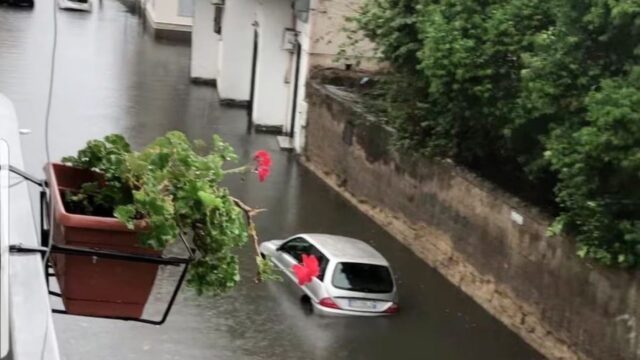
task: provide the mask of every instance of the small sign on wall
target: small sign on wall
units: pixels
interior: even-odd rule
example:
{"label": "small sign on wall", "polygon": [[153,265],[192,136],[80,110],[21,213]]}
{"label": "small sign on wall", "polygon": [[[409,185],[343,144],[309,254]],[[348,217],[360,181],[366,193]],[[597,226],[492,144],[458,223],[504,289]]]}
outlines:
{"label": "small sign on wall", "polygon": [[523,216],[514,210],[511,210],[511,212],[510,217],[512,221],[519,225],[523,225],[524,220]]}
{"label": "small sign on wall", "polygon": [[282,47],[283,50],[292,51],[294,51],[296,47],[297,41],[297,37],[298,33],[296,30],[292,29],[285,29],[284,31]]}

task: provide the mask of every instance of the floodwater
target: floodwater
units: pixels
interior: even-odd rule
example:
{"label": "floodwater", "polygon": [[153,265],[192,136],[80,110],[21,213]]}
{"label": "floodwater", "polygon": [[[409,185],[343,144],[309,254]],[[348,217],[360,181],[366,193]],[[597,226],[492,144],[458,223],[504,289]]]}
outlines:
{"label": "floodwater", "polygon": [[[53,316],[63,358],[68,360],[107,359],[403,359],[542,359],[539,354],[377,225],[350,205],[296,161],[293,155],[279,151],[274,135],[247,134],[246,110],[220,107],[214,88],[189,83],[189,45],[154,39],[145,26],[134,0],[94,0],[94,11],[90,13],[59,11],[58,16],[58,45],[53,102],[49,126],[50,154],[52,161],[73,153],[89,139],[116,132],[125,134],[135,146],[141,146],[169,130],[181,130],[193,138],[208,138],[217,132],[234,146],[241,159],[249,160],[254,151],[265,148],[274,154],[273,174],[265,184],[251,177],[244,182],[231,178],[229,185],[235,195],[253,206],[270,209],[258,218],[258,228],[262,239],[281,238],[300,232],[327,232],[360,238],[370,243],[387,257],[398,275],[401,311],[397,316],[382,318],[325,318],[305,314],[298,301],[282,283],[254,284],[252,280],[255,270],[251,245],[241,250],[243,281],[235,290],[221,297],[196,296],[190,289],[183,289],[166,324],[161,326],[60,315]],[[0,6],[0,90],[15,102],[22,127],[33,131],[23,137],[27,170],[38,174],[46,159],[45,126],[44,120],[53,30],[52,0],[36,0],[36,7],[30,11]],[[157,316],[175,280],[174,272],[165,270],[158,282],[147,315]]]}

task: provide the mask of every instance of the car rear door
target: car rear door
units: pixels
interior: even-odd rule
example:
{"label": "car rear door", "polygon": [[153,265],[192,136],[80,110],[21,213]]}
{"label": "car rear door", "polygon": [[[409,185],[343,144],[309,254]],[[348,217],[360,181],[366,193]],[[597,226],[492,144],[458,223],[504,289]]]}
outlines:
{"label": "car rear door", "polygon": [[313,278],[311,282],[305,286],[309,295],[315,302],[319,302],[319,300],[327,296],[327,292],[324,283],[324,278],[327,268],[329,264],[329,259],[327,256],[314,246],[312,245],[310,249],[309,255],[313,255],[318,259],[320,270],[318,276]]}

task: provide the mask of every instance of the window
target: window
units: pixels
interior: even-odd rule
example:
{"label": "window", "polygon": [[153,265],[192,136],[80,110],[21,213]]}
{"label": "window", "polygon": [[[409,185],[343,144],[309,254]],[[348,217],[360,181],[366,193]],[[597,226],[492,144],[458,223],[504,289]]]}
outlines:
{"label": "window", "polygon": [[215,5],[214,8],[214,33],[221,35],[222,31],[222,24],[224,12],[224,4],[220,4],[222,5]]}
{"label": "window", "polygon": [[310,254],[315,256],[318,260],[320,269],[319,271],[319,275],[316,277],[321,281],[323,281],[325,272],[329,262],[329,259],[319,250],[315,247],[312,246],[312,248]]}
{"label": "window", "polygon": [[379,265],[358,263],[337,263],[333,277],[333,286],[340,289],[357,292],[370,293],[388,293],[393,291],[394,284],[388,267]]}
{"label": "window", "polygon": [[179,0],[178,3],[178,16],[185,17],[193,17],[194,11],[194,0]]}
{"label": "window", "polygon": [[310,0],[295,0],[294,3],[294,11],[298,19],[303,22],[306,23],[308,22],[310,7]]}
{"label": "window", "polygon": [[329,259],[319,250],[311,244],[306,240],[302,238],[294,238],[281,246],[279,250],[288,254],[294,258],[298,263],[302,263],[302,256],[303,254],[315,256],[318,260],[320,269],[319,274],[317,278],[322,281],[324,279],[324,275],[329,262]]}
{"label": "window", "polygon": [[291,256],[299,263],[302,261],[302,254],[310,254],[313,247],[308,241],[302,238],[295,238],[285,243],[280,247],[280,251],[287,253]]}

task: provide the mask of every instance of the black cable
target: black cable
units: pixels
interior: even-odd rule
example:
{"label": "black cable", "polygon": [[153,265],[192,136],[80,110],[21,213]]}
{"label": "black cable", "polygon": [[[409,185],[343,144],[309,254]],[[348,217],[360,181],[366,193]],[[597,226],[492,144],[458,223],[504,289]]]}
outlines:
{"label": "black cable", "polygon": [[[45,117],[45,127],[44,132],[45,142],[45,152],[48,164],[51,160],[49,137],[49,128],[53,89],[55,73],[55,64],[57,48],[57,32],[58,28],[57,23],[57,1],[51,1],[52,7],[53,31],[52,49],[51,54],[50,69],[49,84]],[[49,317],[46,316],[44,333],[40,359],[44,360],[46,347],[49,331]],[[52,244],[52,231],[49,231],[49,236],[47,250],[43,258],[43,265],[46,271]],[[49,209],[50,218],[48,223],[52,224],[53,210]]]}

